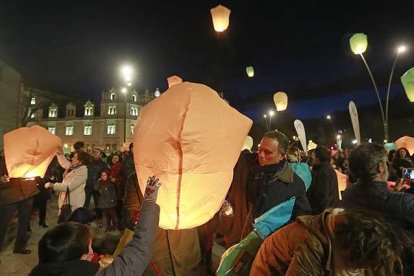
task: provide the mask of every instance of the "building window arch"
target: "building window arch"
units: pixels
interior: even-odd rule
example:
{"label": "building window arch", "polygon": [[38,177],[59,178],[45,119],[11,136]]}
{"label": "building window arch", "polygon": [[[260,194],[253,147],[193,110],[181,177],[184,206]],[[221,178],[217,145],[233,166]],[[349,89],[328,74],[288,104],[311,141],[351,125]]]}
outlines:
{"label": "building window arch", "polygon": [[113,91],[110,95],[110,100],[115,100],[116,99],[116,95]]}
{"label": "building window arch", "polygon": [[48,114],[50,118],[56,118],[57,116],[57,107],[56,105],[52,103],[50,107],[49,108],[49,114]]}

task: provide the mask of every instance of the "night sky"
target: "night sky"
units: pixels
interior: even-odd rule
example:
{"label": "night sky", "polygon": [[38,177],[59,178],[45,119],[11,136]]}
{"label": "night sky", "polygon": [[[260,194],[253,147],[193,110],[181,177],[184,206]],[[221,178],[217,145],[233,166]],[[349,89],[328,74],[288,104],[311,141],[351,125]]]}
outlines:
{"label": "night sky", "polygon": [[[412,48],[399,58],[395,72],[391,94],[392,98],[407,101],[398,77],[414,65],[414,1],[273,1],[211,1],[205,0],[175,1],[21,1],[3,1],[0,5],[0,58],[21,72],[29,85],[58,93],[79,94],[98,101],[101,91],[120,85],[119,66],[125,62],[132,64],[138,70],[134,85],[140,89],[148,88],[152,91],[159,87],[162,92],[167,88],[166,77],[176,74],[188,81],[203,83],[224,94],[232,106],[253,119],[257,119],[273,105],[272,96],[276,91],[286,91],[289,97],[288,112],[292,118],[305,119],[321,118],[327,114],[347,109],[349,100],[354,100],[359,108],[377,102],[370,80],[361,60],[350,51],[348,39],[353,33],[362,32],[368,35],[369,45],[365,56],[370,65],[381,91],[385,92],[396,46],[403,42]],[[232,9],[229,29],[221,34],[214,32],[209,9],[220,3]],[[255,78],[246,77],[245,67],[250,65],[255,68]]]}

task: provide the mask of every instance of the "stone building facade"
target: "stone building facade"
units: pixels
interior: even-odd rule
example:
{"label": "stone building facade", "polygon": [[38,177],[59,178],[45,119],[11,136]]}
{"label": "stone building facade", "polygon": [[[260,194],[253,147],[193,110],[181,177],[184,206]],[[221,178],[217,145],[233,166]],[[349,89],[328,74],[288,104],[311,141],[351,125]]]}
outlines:
{"label": "stone building facade", "polygon": [[47,107],[36,111],[31,117],[28,125],[39,124],[45,127],[52,133],[58,136],[62,139],[63,148],[65,152],[71,152],[74,142],[83,141],[90,150],[96,147],[103,149],[107,152],[111,152],[125,149],[133,140],[133,132],[136,120],[142,107],[159,95],[159,90],[152,94],[147,90],[138,93],[135,89],[128,88],[118,89],[113,88],[103,92],[101,98],[99,105],[89,100],[84,103],[72,101],[62,105],[53,102]]}

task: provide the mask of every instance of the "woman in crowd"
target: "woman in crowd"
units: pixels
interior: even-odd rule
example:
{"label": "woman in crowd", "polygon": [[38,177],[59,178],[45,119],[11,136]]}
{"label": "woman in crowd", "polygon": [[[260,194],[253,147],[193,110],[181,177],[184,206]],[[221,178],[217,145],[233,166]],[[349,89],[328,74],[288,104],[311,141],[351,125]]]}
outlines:
{"label": "woman in crowd", "polygon": [[90,157],[88,153],[81,151],[75,153],[71,161],[66,160],[60,148],[58,155],[58,160],[60,165],[66,170],[62,182],[52,183],[49,182],[45,184],[45,188],[50,188],[56,191],[60,192],[58,201],[59,211],[60,215],[61,208],[64,203],[67,191],[68,189],[69,191],[70,204],[73,211],[79,208],[84,206],[85,200],[85,188],[87,177],[87,165],[90,159]]}
{"label": "woman in crowd", "polygon": [[402,170],[406,168],[410,168],[413,167],[413,164],[410,158],[408,150],[405,148],[399,148],[397,152],[396,156],[393,162],[393,167],[396,171],[399,178],[402,178]]}

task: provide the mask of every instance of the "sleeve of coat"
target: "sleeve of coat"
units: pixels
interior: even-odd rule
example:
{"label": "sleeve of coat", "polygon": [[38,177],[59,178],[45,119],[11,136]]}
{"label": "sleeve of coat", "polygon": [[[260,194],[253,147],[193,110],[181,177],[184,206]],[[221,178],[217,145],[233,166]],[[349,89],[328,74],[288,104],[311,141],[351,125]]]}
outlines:
{"label": "sleeve of coat", "polygon": [[81,166],[72,171],[74,176],[70,177],[66,177],[63,181],[62,183],[55,183],[54,186],[53,190],[61,192],[67,191],[66,190],[68,186],[70,192],[76,189],[83,184],[86,184],[87,176],[87,170],[86,166]]}
{"label": "sleeve of coat", "polygon": [[142,275],[150,261],[152,256],[152,250],[155,243],[156,234],[159,223],[159,214],[160,210],[157,204],[148,202],[144,202],[141,212],[141,217],[135,229],[135,234],[132,240],[117,258],[107,267],[99,272],[98,275]]}
{"label": "sleeve of coat", "polygon": [[297,190],[295,195],[296,199],[294,207],[292,214],[292,219],[294,219],[299,216],[312,214],[311,213],[311,209],[310,205],[306,196],[306,190],[305,185],[303,181],[300,177],[295,174],[294,175],[294,181],[293,185],[297,185]]}
{"label": "sleeve of coat", "polygon": [[309,238],[300,244],[294,252],[293,257],[290,263],[288,270],[286,271],[286,275],[307,275],[320,276],[325,275],[324,261],[327,256],[324,256],[322,246],[319,241]]}
{"label": "sleeve of coat", "polygon": [[57,155],[57,159],[61,167],[65,169],[66,170],[70,168],[71,164],[71,162],[70,161],[66,159],[64,155]]}

